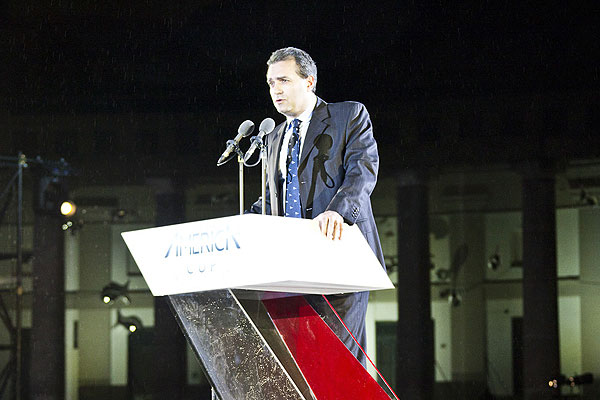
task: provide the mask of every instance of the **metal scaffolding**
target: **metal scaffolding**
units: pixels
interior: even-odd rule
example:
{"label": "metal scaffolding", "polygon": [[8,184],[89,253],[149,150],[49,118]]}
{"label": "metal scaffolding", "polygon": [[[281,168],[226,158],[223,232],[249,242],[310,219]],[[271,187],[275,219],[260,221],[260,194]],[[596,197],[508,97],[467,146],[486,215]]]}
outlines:
{"label": "metal scaffolding", "polygon": [[[24,169],[28,167],[26,156],[20,153],[17,157],[0,157],[0,168],[10,168],[16,170],[0,194],[0,227],[4,221],[15,195],[16,199],[16,250],[14,254],[7,254],[3,256],[10,259],[16,258],[16,267],[13,276],[8,277],[5,284],[0,292],[0,319],[9,333],[10,340],[9,344],[0,344],[0,351],[10,351],[9,360],[0,372],[0,398],[21,399],[22,357],[22,326],[23,304],[23,179]],[[6,305],[5,298],[6,294],[15,296],[15,310],[12,316]]]}

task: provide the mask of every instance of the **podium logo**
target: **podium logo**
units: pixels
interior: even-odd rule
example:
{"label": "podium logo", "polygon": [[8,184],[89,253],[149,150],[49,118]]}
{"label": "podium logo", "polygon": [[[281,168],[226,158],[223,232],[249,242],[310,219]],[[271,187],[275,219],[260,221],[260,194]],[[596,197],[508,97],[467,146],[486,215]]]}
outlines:
{"label": "podium logo", "polygon": [[200,254],[206,254],[233,250],[241,248],[238,240],[234,234],[227,229],[194,233],[187,235],[176,235],[174,240],[170,245],[164,257],[165,258],[173,257],[192,256]]}

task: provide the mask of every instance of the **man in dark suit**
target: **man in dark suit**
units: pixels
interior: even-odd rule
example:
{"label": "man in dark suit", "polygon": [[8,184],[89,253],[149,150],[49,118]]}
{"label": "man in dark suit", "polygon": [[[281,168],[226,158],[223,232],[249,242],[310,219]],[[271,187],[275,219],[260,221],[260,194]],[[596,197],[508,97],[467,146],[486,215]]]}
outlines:
{"label": "man in dark suit", "polygon": [[[286,121],[276,127],[266,140],[268,144],[266,213],[273,215],[295,216],[315,220],[319,225],[322,233],[332,240],[338,240],[342,237],[343,223],[357,225],[384,267],[383,255],[371,207],[370,196],[376,183],[379,161],[377,147],[373,134],[371,121],[364,105],[356,102],[327,103],[316,96],[317,68],[310,55],[299,49],[289,47],[275,51],[268,60],[267,81],[273,103],[278,112],[286,117]],[[365,320],[368,297],[368,291],[327,297],[363,349],[366,343]],[[353,354],[365,365],[366,359],[341,324],[325,319]],[[307,296],[308,300],[318,312],[328,305],[318,296]],[[252,212],[261,213],[261,199],[252,205]],[[289,169],[295,163],[291,157],[294,152],[299,153],[297,169]],[[297,201],[291,200],[298,195]]]}

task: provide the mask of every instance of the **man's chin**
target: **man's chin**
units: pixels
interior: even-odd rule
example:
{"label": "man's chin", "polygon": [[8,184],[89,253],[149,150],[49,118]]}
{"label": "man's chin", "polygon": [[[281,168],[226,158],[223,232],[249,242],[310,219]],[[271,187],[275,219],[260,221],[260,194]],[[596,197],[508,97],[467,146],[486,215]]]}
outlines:
{"label": "man's chin", "polygon": [[280,114],[287,115],[287,112],[289,112],[289,110],[288,108],[276,105],[275,106],[276,109]]}

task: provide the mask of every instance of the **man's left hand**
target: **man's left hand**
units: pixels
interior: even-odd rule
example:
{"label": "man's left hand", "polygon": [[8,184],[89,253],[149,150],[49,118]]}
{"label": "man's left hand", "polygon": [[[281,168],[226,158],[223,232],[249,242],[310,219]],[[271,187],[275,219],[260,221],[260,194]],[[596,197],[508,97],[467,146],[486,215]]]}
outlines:
{"label": "man's left hand", "polygon": [[335,211],[328,210],[320,214],[316,217],[314,219],[318,224],[321,231],[326,237],[332,240],[339,240],[341,239],[343,223],[344,223],[343,217]]}

